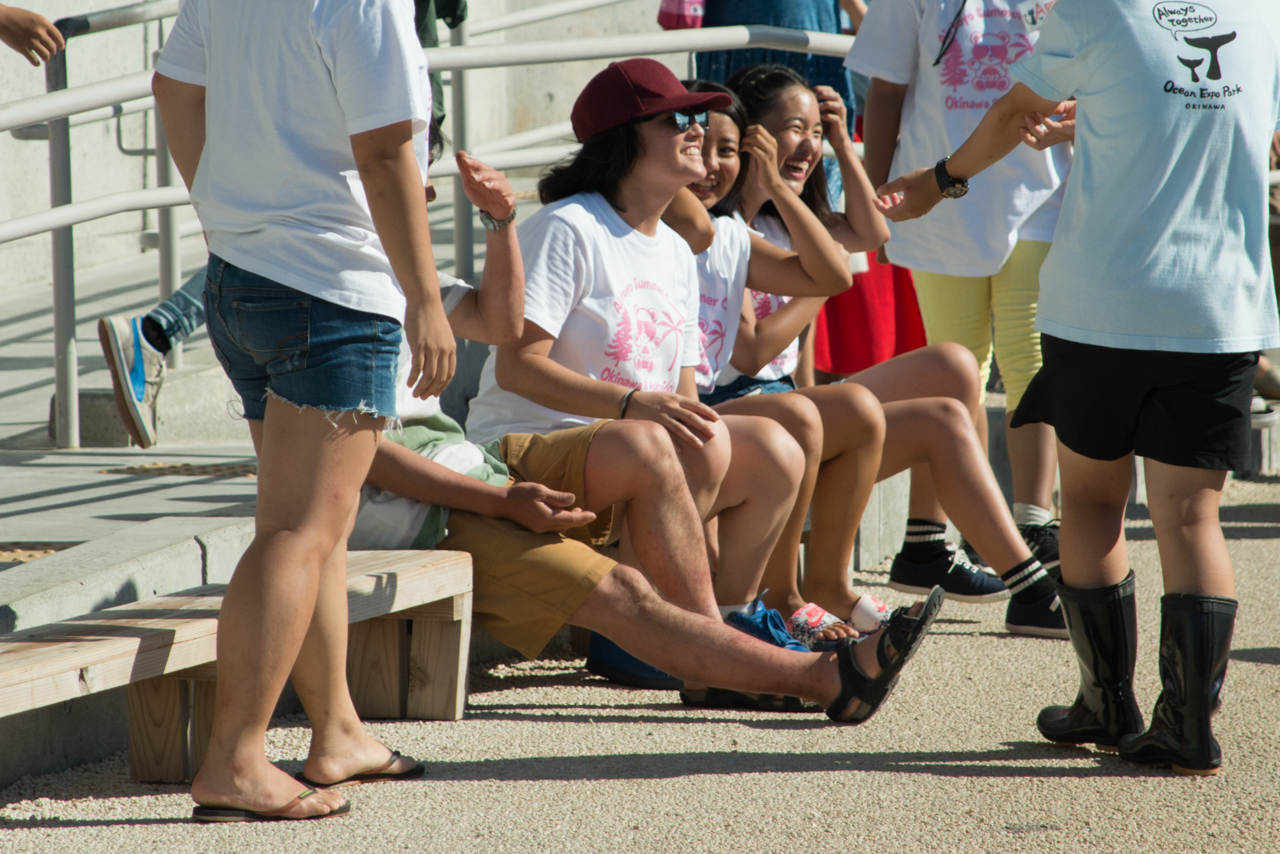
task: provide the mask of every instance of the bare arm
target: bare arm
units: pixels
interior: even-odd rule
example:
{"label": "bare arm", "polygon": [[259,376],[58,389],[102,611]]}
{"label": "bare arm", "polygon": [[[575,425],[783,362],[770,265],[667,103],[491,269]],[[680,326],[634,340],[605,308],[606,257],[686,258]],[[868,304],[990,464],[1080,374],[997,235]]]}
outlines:
{"label": "bare arm", "polygon": [[893,157],[898,140],[902,109],[907,91],[907,85],[890,83],[878,78],[872,78],[864,111],[862,132],[867,176],[873,187],[878,187],[888,182]]}
{"label": "bare arm", "polygon": [[37,13],[15,7],[0,5],[0,40],[28,60],[31,65],[38,66],[42,60],[47,61],[60,50],[64,49],[65,43],[61,32],[49,21]]}
{"label": "bare arm", "polygon": [[770,316],[757,321],[749,294],[744,294],[744,305],[730,363],[735,369],[748,376],[755,376],[794,341],[814,318],[825,301],[826,297],[800,297],[792,300]]}
{"label": "bare arm", "polygon": [[[998,100],[987,112],[974,132],[956,151],[947,163],[947,171],[954,178],[972,178],[1007,155],[1022,142],[1027,115],[1063,113],[1068,105],[1043,99],[1023,83],[1016,83],[1012,89]],[[924,215],[943,199],[935,179],[933,166],[929,165],[904,175],[879,189],[883,195],[902,192],[902,200],[884,207],[885,215],[894,221],[908,220]]]}
{"label": "bare arm", "polygon": [[840,6],[848,15],[850,19],[854,33],[858,31],[867,12],[867,4],[862,0],[840,0]]}
{"label": "bare arm", "polygon": [[153,76],[152,89],[170,153],[189,192],[193,184],[205,143],[205,87],[181,82],[157,73]]}
{"label": "bare arm", "polygon": [[[468,292],[448,316],[454,335],[488,344],[503,344],[519,340],[523,327],[524,297],[524,272],[514,222],[498,232],[486,231],[486,256],[480,289]],[[515,208],[516,196],[504,174],[461,151],[456,156],[466,195],[475,206],[497,220],[505,219]]]}
{"label": "bare arm", "polygon": [[[495,378],[500,388],[510,391],[548,408],[595,418],[619,418],[621,402],[629,390],[621,386],[584,376],[555,362],[549,355],[554,338],[535,324],[525,321],[523,335],[518,342],[499,346],[496,353]],[[691,400],[673,392],[636,392],[629,402],[625,417],[656,421],[668,429],[673,435],[695,447],[699,447],[715,433],[708,423],[719,419],[715,411],[697,401],[696,392]]]}
{"label": "bare arm", "polygon": [[498,487],[456,472],[391,441],[381,441],[378,446],[365,483],[417,501],[464,510],[491,517],[509,519],[539,533],[551,531],[559,532],[588,523],[596,517],[593,512],[573,508],[574,494],[558,492],[536,483],[520,483],[507,487]]}
{"label": "bare arm", "polygon": [[414,355],[408,381],[416,397],[425,398],[442,393],[456,369],[456,346],[448,319],[444,314],[430,237],[426,202],[422,179],[413,146],[412,122],[405,121],[350,136],[353,154],[364,189],[374,225],[407,302],[403,332]]}
{"label": "bare arm", "polygon": [[662,216],[662,220],[686,241],[695,255],[699,255],[712,245],[715,235],[715,227],[710,215],[688,188],[681,188]]}
{"label": "bare arm", "polygon": [[845,198],[845,209],[843,214],[849,230],[838,228],[832,230],[832,235],[850,252],[859,252],[877,249],[889,240],[890,234],[886,221],[875,204],[875,191],[856,152],[848,130],[846,106],[838,93],[829,86],[816,86],[815,90],[819,99],[819,106],[827,139],[833,147],[841,173]]}
{"label": "bare arm", "polygon": [[741,152],[750,155],[747,180],[757,182],[773,202],[789,231],[793,251],[782,250],[753,235],[748,273],[748,287],[765,292],[792,295],[832,295],[846,290],[852,283],[848,263],[849,253],[834,240],[818,218],[782,179],[778,171],[776,141],[762,126],[749,126],[741,144]]}

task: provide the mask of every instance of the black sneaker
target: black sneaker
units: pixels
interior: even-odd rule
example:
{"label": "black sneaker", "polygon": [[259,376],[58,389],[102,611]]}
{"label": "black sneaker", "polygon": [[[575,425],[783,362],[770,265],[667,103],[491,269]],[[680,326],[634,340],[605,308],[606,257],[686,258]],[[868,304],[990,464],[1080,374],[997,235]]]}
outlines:
{"label": "black sneaker", "polygon": [[960,540],[959,546],[965,553],[970,563],[977,568],[989,568],[989,564],[985,561],[973,546],[962,536]]}
{"label": "black sneaker", "polygon": [[1044,525],[1018,525],[1019,532],[1037,560],[1055,582],[1060,579],[1059,536],[1060,521],[1054,519]]}
{"label": "black sneaker", "polygon": [[963,551],[949,547],[947,553],[928,563],[920,564],[907,560],[900,554],[896,556],[892,564],[888,586],[897,591],[925,595],[935,586],[942,586],[947,599],[970,603],[994,602],[1008,598],[1010,592],[999,577],[985,573],[972,565]]}
{"label": "black sneaker", "polygon": [[1029,604],[1020,604],[1012,600],[1008,604],[1006,619],[1006,629],[1013,634],[1060,639],[1070,639],[1059,599],[1056,593],[1052,593],[1037,602]]}

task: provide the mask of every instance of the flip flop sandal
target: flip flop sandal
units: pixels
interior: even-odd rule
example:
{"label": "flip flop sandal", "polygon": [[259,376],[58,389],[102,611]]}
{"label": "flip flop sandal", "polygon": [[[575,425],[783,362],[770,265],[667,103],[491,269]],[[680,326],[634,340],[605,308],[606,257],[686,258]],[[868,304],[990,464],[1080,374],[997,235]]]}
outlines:
{"label": "flip flop sandal", "polygon": [[801,713],[822,711],[821,707],[794,696],[764,695],[718,688],[711,687],[699,691],[681,690],[680,697],[682,702],[686,707],[710,709],[726,709],[743,708],[761,711],[788,713]]}
{"label": "flip flop sandal", "polygon": [[296,821],[341,817],[349,814],[351,806],[349,801],[328,813],[297,818],[287,817],[283,815],[307,797],[316,794],[317,788],[309,788],[300,793],[280,808],[270,811],[258,812],[253,810],[224,807],[197,806],[193,809],[192,816],[193,821],[206,823],[221,822],[251,822]]}
{"label": "flip flop sandal", "polygon": [[[870,677],[859,667],[854,656],[854,646],[860,642],[850,638],[841,639],[836,648],[837,660],[842,686],[841,693],[825,712],[835,722],[858,725],[870,719],[896,685],[902,669],[914,654],[927,634],[945,599],[945,593],[940,586],[935,586],[924,602],[919,614],[912,616],[905,607],[896,609],[877,643],[876,652],[881,671],[876,677]],[[848,706],[855,699],[862,701],[848,719],[842,717]],[[891,646],[894,650],[892,656],[888,651]]]}
{"label": "flip flop sandal", "polygon": [[308,786],[318,789],[327,789],[351,786],[360,784],[390,781],[401,781],[420,778],[425,775],[425,765],[418,763],[404,772],[391,773],[386,770],[403,757],[399,751],[393,751],[389,759],[380,767],[372,771],[355,774],[342,780],[332,783],[322,783],[310,780],[301,771],[294,775],[296,779]]}
{"label": "flip flop sandal", "polygon": [[846,622],[862,635],[871,634],[887,625],[891,617],[890,609],[881,601],[867,594],[862,594],[852,610],[849,618]]}
{"label": "flip flop sandal", "polygon": [[812,651],[816,644],[825,642],[820,636],[827,628],[841,623],[840,618],[815,603],[807,603],[787,620],[786,627],[791,636]]}

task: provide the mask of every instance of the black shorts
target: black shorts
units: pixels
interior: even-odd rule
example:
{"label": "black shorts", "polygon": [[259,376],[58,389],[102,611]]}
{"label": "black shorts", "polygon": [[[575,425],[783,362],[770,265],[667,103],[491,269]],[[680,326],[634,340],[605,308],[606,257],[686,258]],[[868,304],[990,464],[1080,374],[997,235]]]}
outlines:
{"label": "black shorts", "polygon": [[1013,417],[1011,427],[1038,422],[1054,425],[1059,440],[1074,452],[1095,460],[1116,460],[1132,452],[1171,465],[1225,471],[1248,469],[1251,455],[1251,402],[1259,353],[1192,353],[1120,349],[1083,344],[1042,334],[1042,367],[1031,381]]}

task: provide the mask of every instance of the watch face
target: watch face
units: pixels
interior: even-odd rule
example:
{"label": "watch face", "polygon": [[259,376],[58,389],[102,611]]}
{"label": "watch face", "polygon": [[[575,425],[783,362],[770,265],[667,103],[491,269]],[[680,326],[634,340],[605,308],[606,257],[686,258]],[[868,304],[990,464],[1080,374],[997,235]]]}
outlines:
{"label": "watch face", "polygon": [[968,186],[961,184],[956,184],[946,188],[942,192],[944,197],[954,199],[962,197],[968,192]]}

